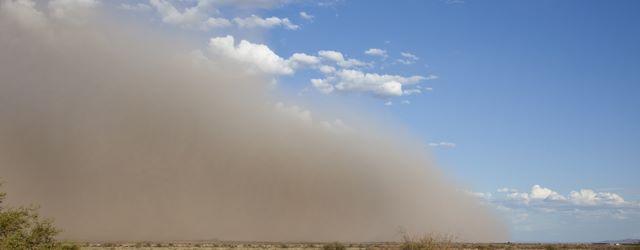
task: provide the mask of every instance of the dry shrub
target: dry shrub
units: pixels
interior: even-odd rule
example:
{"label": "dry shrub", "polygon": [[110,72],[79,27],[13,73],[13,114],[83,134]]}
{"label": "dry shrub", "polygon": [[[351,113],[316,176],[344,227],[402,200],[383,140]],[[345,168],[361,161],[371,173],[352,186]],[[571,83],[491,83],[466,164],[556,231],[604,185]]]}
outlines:
{"label": "dry shrub", "polygon": [[338,242],[336,242],[332,243],[323,245],[323,250],[344,250],[347,248],[344,245]]}
{"label": "dry shrub", "polygon": [[451,235],[447,234],[432,233],[430,234],[419,236],[413,236],[403,232],[403,242],[401,245],[401,250],[421,250],[444,249],[454,249],[454,245],[455,237]]}

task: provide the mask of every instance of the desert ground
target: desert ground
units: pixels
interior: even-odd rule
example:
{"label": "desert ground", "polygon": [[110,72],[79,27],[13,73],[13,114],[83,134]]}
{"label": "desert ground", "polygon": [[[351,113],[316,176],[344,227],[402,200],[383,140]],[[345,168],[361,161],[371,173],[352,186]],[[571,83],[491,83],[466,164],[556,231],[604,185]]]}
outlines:
{"label": "desert ground", "polygon": [[512,243],[508,242],[504,243],[465,243],[443,242],[414,242],[410,244],[393,242],[375,243],[249,243],[229,242],[225,243],[219,242],[167,242],[163,243],[141,242],[136,243],[84,243],[80,244],[80,249],[93,250],[100,250],[145,249],[149,250],[156,249],[189,250],[285,250],[390,250],[394,249],[411,250],[446,249],[640,249],[640,245],[636,244],[624,245],[589,243]]}

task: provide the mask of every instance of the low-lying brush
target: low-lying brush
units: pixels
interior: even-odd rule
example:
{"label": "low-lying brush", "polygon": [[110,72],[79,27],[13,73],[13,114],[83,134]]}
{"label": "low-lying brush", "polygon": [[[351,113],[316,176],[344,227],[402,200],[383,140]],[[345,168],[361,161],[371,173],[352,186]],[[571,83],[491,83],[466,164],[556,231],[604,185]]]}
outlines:
{"label": "low-lying brush", "polygon": [[454,237],[449,235],[443,234],[432,234],[421,236],[416,237],[405,233],[403,236],[403,241],[400,247],[403,250],[421,250],[450,249],[454,249]]}
{"label": "low-lying brush", "polygon": [[344,250],[347,248],[344,245],[338,242],[336,242],[332,243],[323,245],[323,250]]}

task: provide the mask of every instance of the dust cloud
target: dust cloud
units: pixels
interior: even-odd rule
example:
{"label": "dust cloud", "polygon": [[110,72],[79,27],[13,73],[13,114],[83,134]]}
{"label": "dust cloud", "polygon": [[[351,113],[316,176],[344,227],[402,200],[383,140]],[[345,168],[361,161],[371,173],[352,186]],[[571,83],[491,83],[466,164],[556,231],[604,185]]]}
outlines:
{"label": "dust cloud", "polygon": [[269,96],[267,80],[248,74],[240,67],[218,58],[198,59],[178,46],[171,45],[166,34],[144,35],[150,31],[131,32],[136,28],[119,29],[120,23],[110,21],[107,13],[78,23],[52,18],[47,11],[24,3],[29,1],[0,1],[0,175],[11,204],[39,204],[43,214],[54,219],[65,239],[97,241],[185,240],[318,241],[369,241],[398,240],[400,227],[415,234],[434,232],[453,234],[466,241],[491,241],[505,239],[505,229],[487,210],[460,192],[442,176],[427,155],[415,143],[375,129],[336,132],[321,126],[307,124],[278,111]]}

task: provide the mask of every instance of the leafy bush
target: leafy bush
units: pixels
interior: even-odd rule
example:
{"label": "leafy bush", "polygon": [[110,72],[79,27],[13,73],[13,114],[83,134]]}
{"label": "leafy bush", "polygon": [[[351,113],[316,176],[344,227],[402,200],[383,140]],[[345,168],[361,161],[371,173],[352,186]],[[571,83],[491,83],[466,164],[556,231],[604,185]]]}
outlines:
{"label": "leafy bush", "polygon": [[55,241],[55,236],[61,231],[55,228],[51,220],[41,218],[37,212],[37,207],[23,207],[13,208],[4,206],[4,202],[6,197],[6,193],[0,191],[0,249],[78,249],[78,246],[68,245],[64,245]]}

